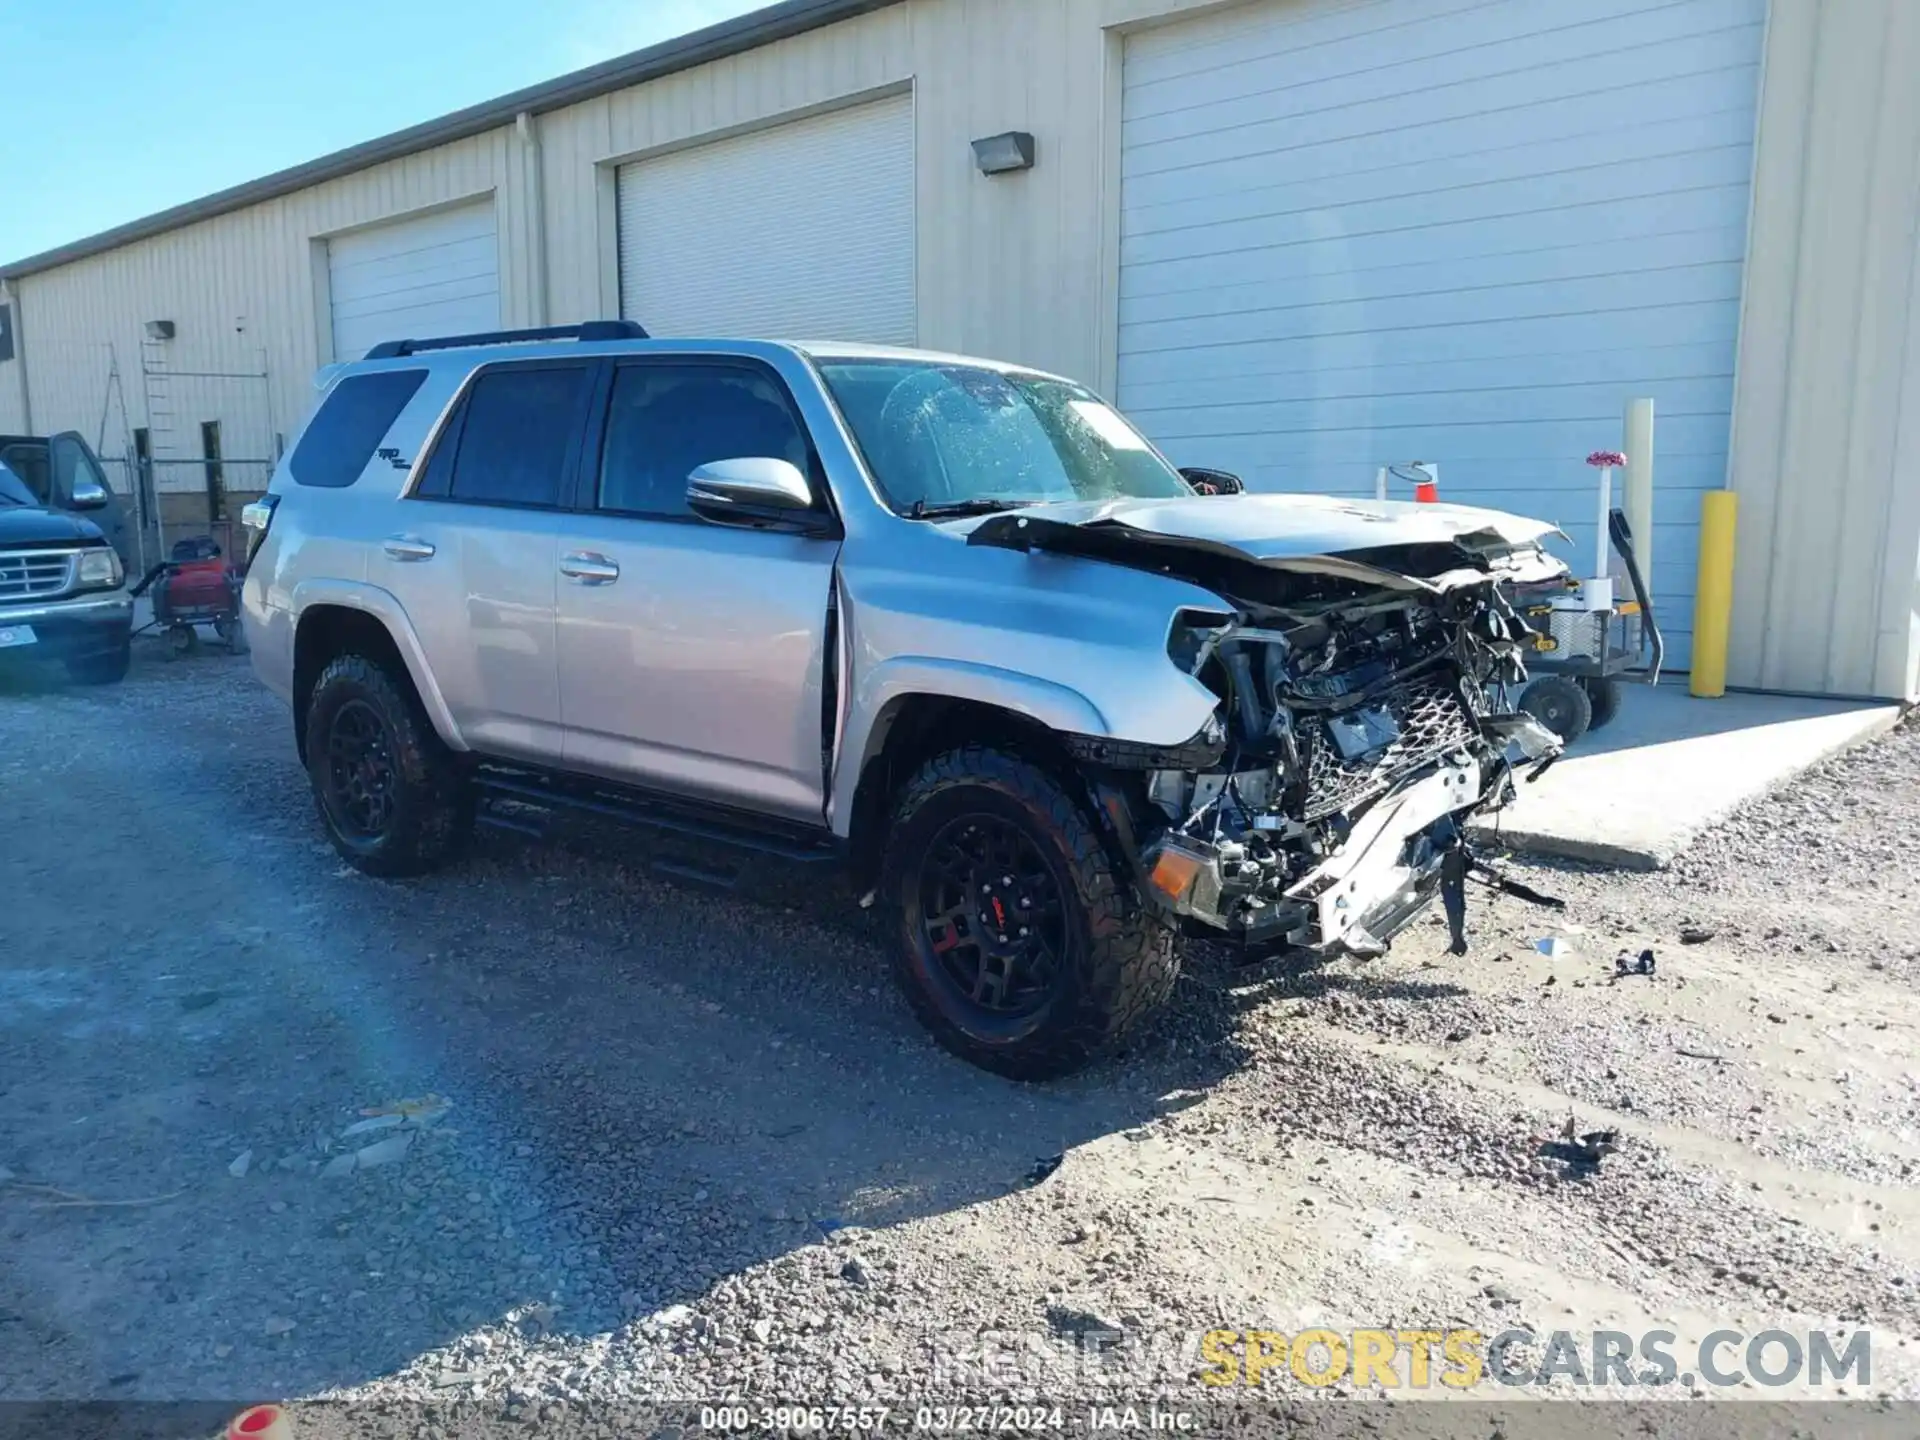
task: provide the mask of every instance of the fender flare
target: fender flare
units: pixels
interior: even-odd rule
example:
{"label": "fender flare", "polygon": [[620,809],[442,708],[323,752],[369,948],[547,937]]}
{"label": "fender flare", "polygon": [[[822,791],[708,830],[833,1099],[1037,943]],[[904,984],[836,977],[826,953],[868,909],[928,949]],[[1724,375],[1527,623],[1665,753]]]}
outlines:
{"label": "fender flare", "polygon": [[1107,734],[1107,718],[1089,698],[1070,687],[1037,676],[976,662],[906,655],[882,662],[863,676],[848,708],[846,728],[836,752],[828,821],[835,834],[845,838],[851,833],[855,794],[864,769],[885,742],[885,727],[878,722],[895,704],[912,696],[934,696],[988,704],[1030,719],[1059,733]]}
{"label": "fender flare", "polygon": [[295,653],[299,626],[308,610],[316,606],[336,606],[368,614],[379,621],[391,637],[436,732],[452,750],[469,751],[428,663],[418,636],[397,597],[383,588],[362,582],[322,579],[304,581],[295,586],[290,597],[294,623]]}

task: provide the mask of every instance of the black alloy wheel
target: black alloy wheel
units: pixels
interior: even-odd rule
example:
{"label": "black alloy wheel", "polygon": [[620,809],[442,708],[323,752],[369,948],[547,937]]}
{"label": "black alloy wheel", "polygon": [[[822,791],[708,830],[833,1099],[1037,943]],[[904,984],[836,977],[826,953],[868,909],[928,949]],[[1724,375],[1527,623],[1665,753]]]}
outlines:
{"label": "black alloy wheel", "polygon": [[1055,994],[1069,941],[1061,882],[1035,843],[1021,827],[997,815],[977,811],[954,818],[941,828],[923,853],[918,880],[921,940],[930,963],[926,969],[954,1001],[974,1010],[984,1029],[1030,1020],[1047,1006]]}
{"label": "black alloy wheel", "polygon": [[911,1007],[941,1046],[969,1062],[1017,1081],[1047,1080],[1071,1073],[1113,1046],[1170,995],[1180,968],[1173,928],[1145,906],[1127,870],[1116,862],[1088,806],[1060,776],[1025,755],[970,742],[926,759],[896,793],[877,889],[899,924],[893,970]]}
{"label": "black alloy wheel", "polygon": [[352,838],[366,843],[384,837],[393,819],[397,775],[392,738],[382,717],[363,699],[349,699],[335,711],[327,739],[327,803],[336,823]]}

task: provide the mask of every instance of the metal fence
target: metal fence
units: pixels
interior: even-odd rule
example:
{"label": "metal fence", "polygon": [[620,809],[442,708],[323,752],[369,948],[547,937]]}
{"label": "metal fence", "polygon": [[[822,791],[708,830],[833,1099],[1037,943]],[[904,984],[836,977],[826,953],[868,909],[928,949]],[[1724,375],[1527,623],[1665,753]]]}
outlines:
{"label": "metal fence", "polygon": [[276,461],[262,457],[223,458],[218,461],[164,457],[139,458],[126,454],[100,457],[111,487],[120,499],[136,538],[137,560],[142,573],[167,555],[178,539],[207,534],[217,541],[226,555],[239,555],[241,538],[240,511],[245,503],[267,489]]}

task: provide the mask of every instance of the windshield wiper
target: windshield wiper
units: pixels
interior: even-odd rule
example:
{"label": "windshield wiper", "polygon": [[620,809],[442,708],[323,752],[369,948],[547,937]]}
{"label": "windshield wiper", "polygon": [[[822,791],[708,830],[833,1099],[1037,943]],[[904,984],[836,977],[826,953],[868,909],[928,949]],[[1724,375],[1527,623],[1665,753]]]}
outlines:
{"label": "windshield wiper", "polygon": [[963,500],[930,505],[923,500],[916,500],[907,512],[908,518],[919,519],[951,518],[1000,513],[1042,503],[1038,501],[982,498]]}

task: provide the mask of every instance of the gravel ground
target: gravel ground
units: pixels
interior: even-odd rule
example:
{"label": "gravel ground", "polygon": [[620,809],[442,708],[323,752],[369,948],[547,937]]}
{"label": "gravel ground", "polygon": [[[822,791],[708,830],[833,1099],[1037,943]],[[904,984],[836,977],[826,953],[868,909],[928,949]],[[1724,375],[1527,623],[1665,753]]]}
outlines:
{"label": "gravel ground", "polygon": [[[889,985],[876,928],[839,887],[776,871],[751,901],[656,877],[634,837],[578,830],[557,848],[488,840],[475,860],[424,882],[384,884],[347,871],[320,837],[283,712],[229,656],[166,663],[145,650],[124,687],[77,693],[0,692],[0,852],[8,882],[0,970],[0,1400],[334,1397],[457,1406],[474,1421],[606,1417],[602,1403],[671,1400],[888,1405],[990,1400],[1189,1405],[1232,1416],[1377,1414],[1285,1376],[1222,1393],[1197,1382],[1207,1329],[1675,1330],[1682,1359],[1709,1330],[1872,1330],[1871,1395],[1920,1399],[1920,1010],[1920,724],[1838,759],[1737,816],[1657,876],[1517,867],[1569,903],[1564,926],[1511,900],[1476,898],[1473,954],[1449,958],[1437,919],[1376,962],[1281,972],[1198,950],[1166,1016],[1123,1057],[1062,1085],[1021,1088],[968,1069],[929,1044]],[[1554,1149],[1571,1115],[1575,1130],[1619,1132],[1596,1169]],[[1651,947],[1656,973],[1618,977],[1614,957]],[[383,1118],[364,1111],[429,1095],[444,1101]],[[1551,960],[1531,942],[1556,932],[1570,948]]]}

